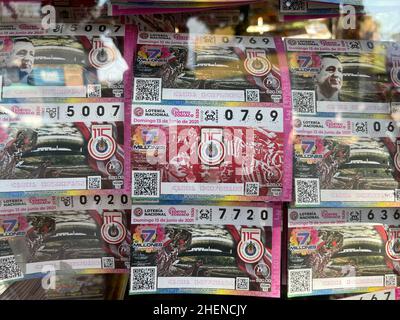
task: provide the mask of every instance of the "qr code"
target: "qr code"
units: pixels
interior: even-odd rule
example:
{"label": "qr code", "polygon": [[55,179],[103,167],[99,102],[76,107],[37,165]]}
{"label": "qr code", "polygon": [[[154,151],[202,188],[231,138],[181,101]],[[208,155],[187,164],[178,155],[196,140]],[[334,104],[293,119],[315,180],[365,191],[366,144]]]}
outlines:
{"label": "qr code", "polygon": [[105,269],[115,269],[115,261],[114,257],[102,257],[102,268]]}
{"label": "qr code", "polygon": [[319,189],[320,191],[319,179],[313,179],[295,179],[295,196],[296,204],[300,205],[305,204],[320,204],[320,194]]}
{"label": "qr code", "polygon": [[160,171],[133,171],[132,174],[133,196],[148,197],[159,197],[160,193]]}
{"label": "qr code", "polygon": [[249,278],[245,277],[236,277],[236,290],[249,290]]}
{"label": "qr code", "polygon": [[292,99],[293,111],[298,114],[316,114],[316,112],[315,91],[297,90],[292,90]]}
{"label": "qr code", "polygon": [[386,274],[385,277],[385,287],[397,287],[397,275],[393,274]]}
{"label": "qr code", "polygon": [[162,79],[154,78],[134,78],[134,96],[133,100],[137,102],[161,102],[161,95]]}
{"label": "qr code", "polygon": [[307,12],[306,0],[280,0],[280,11],[283,12]]}
{"label": "qr code", "polygon": [[157,267],[131,267],[131,275],[130,292],[149,292],[156,291],[156,289]]}
{"label": "qr code", "polygon": [[248,196],[258,196],[259,194],[259,183],[257,182],[246,182],[245,187],[245,195]]}
{"label": "qr code", "polygon": [[293,295],[308,294],[312,293],[312,269],[300,269],[296,270],[289,270],[288,273],[288,295]]}
{"label": "qr code", "polygon": [[89,176],[91,177],[87,177],[88,181],[88,189],[101,189],[101,176]]}
{"label": "qr code", "polygon": [[260,102],[260,97],[259,90],[257,89],[246,89],[246,101],[249,102]]}
{"label": "qr code", "polygon": [[11,255],[12,256],[6,256],[0,257],[0,281],[9,280],[11,280],[23,278],[23,274],[22,271],[16,262],[15,257]]}
{"label": "qr code", "polygon": [[87,96],[90,97],[101,97],[101,85],[99,84],[88,84],[87,87]]}

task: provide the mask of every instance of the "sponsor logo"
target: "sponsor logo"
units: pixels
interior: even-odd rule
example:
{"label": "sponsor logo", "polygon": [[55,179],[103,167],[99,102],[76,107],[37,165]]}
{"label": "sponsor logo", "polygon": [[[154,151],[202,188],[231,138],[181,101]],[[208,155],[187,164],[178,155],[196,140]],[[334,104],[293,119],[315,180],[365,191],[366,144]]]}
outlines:
{"label": "sponsor logo", "polygon": [[106,168],[107,171],[110,176],[117,176],[121,175],[123,171],[123,167],[122,163],[118,160],[112,160],[107,163]]}

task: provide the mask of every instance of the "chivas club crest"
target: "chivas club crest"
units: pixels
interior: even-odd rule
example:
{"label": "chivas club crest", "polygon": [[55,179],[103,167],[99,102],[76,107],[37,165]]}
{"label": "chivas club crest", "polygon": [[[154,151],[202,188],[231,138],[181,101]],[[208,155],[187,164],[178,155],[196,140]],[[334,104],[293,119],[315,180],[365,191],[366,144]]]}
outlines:
{"label": "chivas club crest", "polygon": [[109,68],[115,60],[116,58],[116,54],[114,49],[106,44],[102,41],[99,39],[94,39],[93,42],[93,47],[89,53],[89,57],[88,57],[90,62],[96,69],[100,69]]}
{"label": "chivas club crest", "polygon": [[400,261],[400,228],[390,228],[388,231],[388,240],[386,243],[386,253],[389,258],[396,261]]}
{"label": "chivas club crest", "polygon": [[202,163],[207,165],[212,166],[220,164],[223,160],[225,156],[225,146],[223,142],[223,130],[216,128],[201,129],[201,142],[199,145],[199,150],[198,154]]}
{"label": "chivas club crest", "polygon": [[258,50],[254,49],[252,50],[247,50],[246,53],[247,56],[244,62],[244,66],[247,72],[252,75],[261,77],[267,74],[271,71],[271,67],[272,67],[270,62],[267,58],[264,50]]}
{"label": "chivas club crest", "polygon": [[126,235],[126,230],[123,224],[122,213],[120,212],[105,212],[103,216],[103,224],[101,228],[101,233],[102,237],[107,243],[112,244],[119,244],[125,239]]}
{"label": "chivas club crest", "polygon": [[261,230],[257,229],[247,228],[243,228],[241,231],[241,240],[238,245],[237,250],[238,255],[241,260],[246,263],[255,263],[261,260],[263,256],[264,252],[264,247],[261,241]]}
{"label": "chivas club crest", "polygon": [[88,146],[88,150],[91,157],[97,160],[102,161],[107,160],[113,156],[116,150],[117,145],[112,135],[112,125],[92,125],[91,129],[92,133],[91,139],[89,141]]}

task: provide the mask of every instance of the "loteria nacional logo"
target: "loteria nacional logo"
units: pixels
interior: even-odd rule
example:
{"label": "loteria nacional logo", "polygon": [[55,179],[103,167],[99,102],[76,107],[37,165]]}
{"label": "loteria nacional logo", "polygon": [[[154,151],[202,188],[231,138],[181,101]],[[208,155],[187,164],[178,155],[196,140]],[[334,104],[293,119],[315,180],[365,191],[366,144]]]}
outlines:
{"label": "loteria nacional logo", "polygon": [[237,252],[239,257],[243,262],[248,263],[256,263],[261,260],[264,254],[264,247],[261,241],[261,230],[253,228],[243,228],[241,231],[241,240],[237,247]]}
{"label": "loteria nacional logo", "polygon": [[102,161],[107,160],[113,156],[116,150],[117,146],[115,141],[112,135],[112,125],[92,125],[91,129],[92,133],[91,139],[89,141],[88,146],[88,150],[91,157],[97,160]]}
{"label": "loteria nacional logo", "polygon": [[134,115],[138,117],[140,117],[144,115],[144,109],[140,107],[136,107],[133,112],[134,112]]}
{"label": "loteria nacional logo", "polygon": [[386,253],[390,259],[394,260],[395,261],[400,261],[400,228],[390,228],[388,231],[388,240],[386,243],[385,247]]}
{"label": "loteria nacional logo", "polygon": [[138,207],[133,210],[133,214],[137,217],[139,217],[143,215],[143,209],[139,207]]}
{"label": "loteria nacional logo", "polygon": [[104,43],[99,39],[94,39],[93,42],[93,46],[88,56],[89,62],[97,69],[104,69],[108,68],[113,64],[116,59],[116,53],[114,48]]}
{"label": "loteria nacional logo", "polygon": [[121,212],[105,212],[103,218],[103,224],[101,228],[101,233],[102,237],[107,243],[112,244],[119,244],[125,239],[126,235],[126,230],[123,224],[123,218]]}

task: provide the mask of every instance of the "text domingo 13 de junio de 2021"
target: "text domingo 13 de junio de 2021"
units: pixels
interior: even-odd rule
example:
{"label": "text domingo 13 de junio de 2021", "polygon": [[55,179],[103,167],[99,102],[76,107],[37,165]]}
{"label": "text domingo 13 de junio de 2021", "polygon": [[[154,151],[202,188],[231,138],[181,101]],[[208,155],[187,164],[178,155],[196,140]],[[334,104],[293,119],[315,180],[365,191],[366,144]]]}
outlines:
{"label": "text domingo 13 de junio de 2021", "polygon": [[246,311],[247,305],[238,305],[234,304],[230,305],[209,304],[211,305],[203,304],[205,305],[199,304],[195,307],[177,306],[169,306],[161,304],[158,306],[153,307],[153,315],[172,315],[179,316],[183,319],[186,315],[195,314],[199,316],[204,315],[204,316],[211,315],[229,315],[238,317],[244,315]]}

